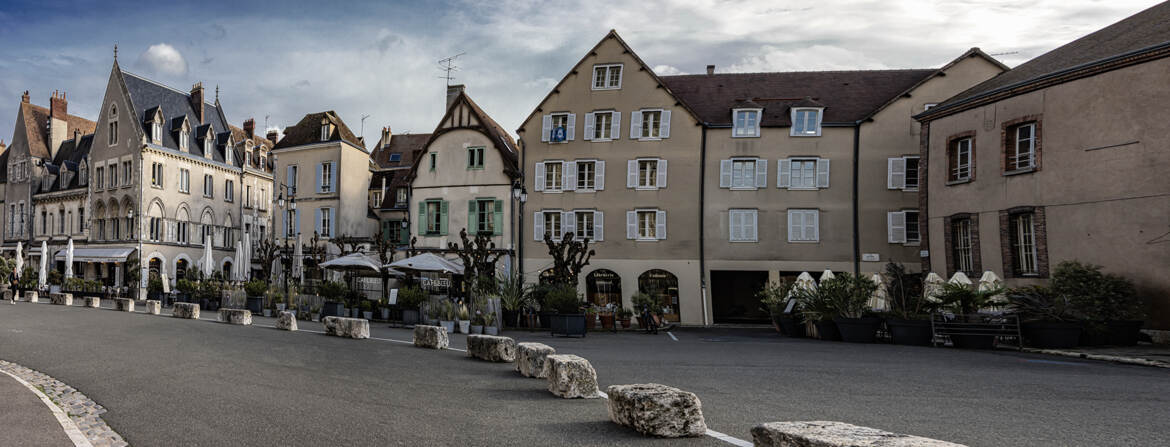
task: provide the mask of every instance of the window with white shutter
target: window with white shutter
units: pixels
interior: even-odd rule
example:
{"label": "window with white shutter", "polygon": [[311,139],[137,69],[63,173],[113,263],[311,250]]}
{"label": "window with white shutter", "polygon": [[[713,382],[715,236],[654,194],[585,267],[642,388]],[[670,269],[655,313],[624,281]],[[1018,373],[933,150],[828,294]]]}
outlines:
{"label": "window with white shutter", "polygon": [[788,242],[819,242],[819,210],[813,209],[790,209],[788,212]]}
{"label": "window with white shutter", "polygon": [[903,156],[903,157],[888,158],[887,180],[888,189],[898,189],[908,191],[917,191],[919,186],[919,156]]}
{"label": "window with white shutter", "polygon": [[545,161],[537,164],[537,191],[552,192],[561,192],[563,185],[562,170],[564,167],[564,163],[560,161]]}
{"label": "window with white shutter", "polygon": [[791,118],[792,124],[790,136],[821,136],[821,122],[822,108],[793,108],[791,112]]}
{"label": "window with white shutter", "polygon": [[653,140],[669,138],[671,113],[670,110],[656,109],[642,109],[632,113],[631,128],[630,134],[632,138],[643,140]]}
{"label": "window with white shutter", "polygon": [[602,111],[586,114],[585,134],[584,139],[599,142],[606,142],[617,138],[618,121],[617,117],[621,115],[611,111]]}
{"label": "window with white shutter", "polygon": [[733,109],[733,130],[732,137],[736,138],[749,137],[760,137],[760,124],[759,119],[763,109]]}
{"label": "window with white shutter", "polygon": [[767,161],[755,158],[737,158],[728,160],[722,160],[720,164],[720,187],[725,188],[747,190],[754,190],[767,185]]}
{"label": "window with white shutter", "polygon": [[586,239],[595,240],[595,212],[591,210],[578,210],[573,212],[575,224],[574,228],[575,240],[581,240]]}
{"label": "window with white shutter", "polygon": [[577,163],[573,161],[567,161],[562,163],[562,189],[566,191],[572,191],[577,189]]}
{"label": "window with white shutter", "polygon": [[793,190],[811,190],[829,187],[830,171],[830,160],[820,158],[794,158],[780,160],[778,167],[778,187]]}
{"label": "window with white shutter", "polygon": [[728,214],[729,219],[730,241],[735,242],[756,242],[758,239],[758,210],[752,209],[731,209]]}
{"label": "window with white shutter", "polygon": [[888,242],[894,244],[901,244],[907,242],[906,222],[906,215],[900,211],[887,213],[888,229]]}
{"label": "window with white shutter", "polygon": [[596,182],[597,178],[596,173],[596,161],[584,161],[581,160],[573,162],[575,175],[574,182],[574,189],[580,192],[589,192],[595,190]]}

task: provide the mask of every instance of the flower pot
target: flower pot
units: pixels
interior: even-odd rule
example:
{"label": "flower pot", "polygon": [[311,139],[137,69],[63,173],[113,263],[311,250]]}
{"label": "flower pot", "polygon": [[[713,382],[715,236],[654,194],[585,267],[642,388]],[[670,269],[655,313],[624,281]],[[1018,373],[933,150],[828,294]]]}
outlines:
{"label": "flower pot", "polygon": [[[261,313],[263,306],[263,297],[259,296],[250,296],[246,298],[246,308],[254,314],[258,314]],[[264,310],[270,310],[269,308]]]}
{"label": "flower pot", "polygon": [[611,314],[601,314],[599,316],[602,328],[606,330],[612,330],[614,327],[615,319],[615,315]]}
{"label": "flower pot", "polygon": [[875,343],[877,330],[880,329],[881,319],[874,317],[851,318],[841,317],[835,317],[834,320],[840,334],[842,341],[856,343]]}
{"label": "flower pot", "polygon": [[586,336],[586,321],[585,314],[555,314],[550,316],[551,335],[558,335],[571,336],[578,335],[582,337]]}
{"label": "flower pot", "polygon": [[886,322],[893,343],[900,345],[928,346],[932,344],[933,336],[931,322],[927,320],[914,320],[888,319]]}
{"label": "flower pot", "polygon": [[593,330],[596,326],[597,314],[589,313],[585,314],[585,324],[586,330]]}
{"label": "flower pot", "polygon": [[414,309],[406,309],[402,311],[403,324],[413,325],[418,323],[419,319],[419,311]]}
{"label": "flower pot", "polygon": [[439,323],[441,326],[445,328],[448,334],[452,334],[455,333],[455,321],[444,321],[442,319]]}
{"label": "flower pot", "polygon": [[957,348],[968,349],[980,349],[987,350],[994,349],[995,345],[995,335],[950,335],[953,346]]}
{"label": "flower pot", "polygon": [[344,308],[342,303],[336,302],[325,302],[320,313],[321,316],[344,316],[343,310]]}
{"label": "flower pot", "polygon": [[1030,346],[1038,348],[1055,349],[1073,348],[1078,345],[1082,328],[1082,324],[1078,322],[1050,321],[1032,321],[1022,323],[1021,331],[1026,343]]}
{"label": "flower pot", "polygon": [[480,325],[471,325],[470,328],[470,334],[482,334],[483,332],[484,326]]}
{"label": "flower pot", "polygon": [[276,305],[277,311],[282,312],[286,310],[287,306],[285,303],[277,303]]}
{"label": "flower pot", "polygon": [[821,321],[817,321],[813,323],[817,331],[819,339],[831,341],[841,341],[841,335],[835,322],[831,320],[823,320]]}
{"label": "flower pot", "polygon": [[381,308],[381,319],[384,320],[388,321],[390,318],[390,309],[385,307]]}
{"label": "flower pot", "polygon": [[271,317],[272,315],[272,309],[263,309],[263,315],[266,317]]}
{"label": "flower pot", "polygon": [[311,321],[318,321],[320,320],[320,316],[319,313],[311,313],[310,315]]}
{"label": "flower pot", "polygon": [[1143,322],[1135,320],[1136,321],[1112,321],[1106,322],[1106,343],[1110,345],[1125,346],[1132,346],[1136,345],[1140,337],[1140,332]]}
{"label": "flower pot", "polygon": [[499,328],[495,326],[485,326],[483,329],[484,334],[489,335],[498,335],[499,333]]}
{"label": "flower pot", "polygon": [[620,323],[622,328],[625,329],[629,329],[631,326],[631,319],[629,318],[623,318],[617,321],[621,322]]}
{"label": "flower pot", "polygon": [[367,320],[372,320],[373,318],[373,312],[371,311],[363,311],[362,313],[362,317]]}
{"label": "flower pot", "polygon": [[781,333],[786,336],[796,338],[801,338],[806,337],[805,323],[790,315],[783,315],[781,316],[774,317],[773,321],[775,325],[778,325]]}
{"label": "flower pot", "polygon": [[358,318],[360,315],[361,310],[360,309],[355,307],[350,309],[350,316],[353,318]]}
{"label": "flower pot", "polygon": [[471,320],[457,320],[458,324],[459,332],[465,334],[469,333],[470,321]]}

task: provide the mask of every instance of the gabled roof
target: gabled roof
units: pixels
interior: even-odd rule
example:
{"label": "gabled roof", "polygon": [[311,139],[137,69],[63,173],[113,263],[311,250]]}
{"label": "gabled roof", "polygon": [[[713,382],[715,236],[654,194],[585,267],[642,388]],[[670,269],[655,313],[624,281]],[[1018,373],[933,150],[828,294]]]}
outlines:
{"label": "gabled roof", "polygon": [[[650,76],[669,95],[676,100],[684,110],[697,120],[701,116],[684,101],[656,74],[618,34],[616,30],[612,29],[586,53],[546,95],[538,104],[538,105],[521,123],[527,123],[538,113],[542,105],[550,99],[566,81],[570,75],[577,73],[577,69],[589,57],[608,39],[614,39],[636,62],[640,68],[639,72],[643,72]],[[524,130],[522,126],[517,132],[521,132]]]}
{"label": "gabled roof", "polygon": [[[57,156],[50,162],[45,165],[46,171],[54,177],[48,189],[40,190],[40,182],[33,182],[37,193],[53,192],[83,188],[87,188],[80,183],[80,165],[89,155],[94,136],[92,133],[74,139],[66,140],[58,150]],[[60,175],[69,174],[68,183],[63,188],[60,182]]]}
{"label": "gabled roof", "polygon": [[[49,159],[51,152],[48,139],[48,127],[49,109],[30,103],[22,102],[20,111],[24,126],[30,156]],[[95,122],[73,115],[66,114],[67,131],[66,135],[73,135],[75,130],[80,130],[82,134],[92,134],[96,126]]]}
{"label": "gabled roof", "polygon": [[[178,139],[180,135],[179,129],[185,117],[192,127],[189,137],[188,153],[224,163],[223,146],[217,144],[211,154],[205,154],[204,149],[200,142],[206,129],[210,128],[215,136],[228,131],[227,123],[223,119],[223,114],[218,105],[204,102],[204,121],[200,122],[195,110],[191,104],[189,93],[178,90],[138,75],[122,71],[123,80],[135,111],[134,116],[138,126],[142,126],[156,109],[160,109],[164,115],[161,146],[179,151]],[[150,135],[149,129],[140,127],[144,135]]]}
{"label": "gabled roof", "polygon": [[[253,156],[251,160],[243,160],[246,157],[245,148],[246,141],[249,139],[244,129],[229,124],[233,142],[235,147],[234,153],[237,166],[243,166],[255,169],[260,169],[269,172],[272,170],[272,159],[267,157],[266,161],[269,166],[260,166],[260,155],[258,151],[253,151]],[[275,144],[263,135],[253,134],[251,139],[253,143],[253,148],[262,148],[270,151]]]}
{"label": "gabled roof", "polygon": [[[1130,59],[1158,51],[1160,57],[1170,56],[1170,2],[1163,2],[1030,60],[958,94],[919,116],[927,119],[944,116],[982,103],[984,99],[998,100],[1056,83],[1068,81],[1097,73],[1106,66],[1118,63],[1122,59]],[[1128,65],[1120,63],[1117,67]]]}
{"label": "gabled roof", "polygon": [[789,110],[793,107],[824,107],[823,123],[854,123],[867,117],[870,113],[913,86],[935,73],[936,69],[906,69],[900,70],[825,71],[757,73],[730,73],[666,76],[661,77],[662,81],[699,115],[700,120],[709,125],[723,126],[732,124],[731,110],[742,105],[757,104],[764,109],[761,123],[762,127],[782,127],[791,126]]}
{"label": "gabled roof", "polygon": [[[386,169],[400,167],[409,167],[413,164],[414,156],[424,150],[431,136],[430,132],[425,134],[390,134],[389,143],[380,139],[371,154],[371,159],[380,169]],[[395,153],[399,154],[399,161],[390,161],[391,155]]]}
{"label": "gabled roof", "polygon": [[[451,103],[434,131],[430,136],[425,146],[429,146],[435,139],[447,132],[459,129],[468,129],[480,131],[492,141],[493,145],[500,154],[505,164],[505,173],[513,178],[519,176],[518,155],[514,139],[493,119],[476,104],[464,90]],[[450,126],[445,126],[451,119],[453,112],[459,109],[461,105],[466,105],[477,122],[482,124],[457,124]],[[413,178],[421,162],[422,156],[412,161],[410,178]]]}
{"label": "gabled roof", "polygon": [[365,151],[365,147],[333,110],[306,114],[298,123],[285,129],[283,138],[275,145],[273,149],[279,149],[309,144],[321,143],[321,125],[323,119],[334,125],[333,131],[326,141],[344,141]]}

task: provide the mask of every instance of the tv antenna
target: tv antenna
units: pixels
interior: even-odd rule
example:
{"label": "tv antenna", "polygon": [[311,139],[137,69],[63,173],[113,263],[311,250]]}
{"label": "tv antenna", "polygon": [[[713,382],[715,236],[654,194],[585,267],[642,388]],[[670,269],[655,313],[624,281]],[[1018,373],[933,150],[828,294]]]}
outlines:
{"label": "tv antenna", "polygon": [[366,114],[361,117],[360,121],[361,127],[360,135],[364,140],[364,121],[371,116],[368,114]]}
{"label": "tv antenna", "polygon": [[453,56],[442,59],[438,61],[439,67],[446,73],[438,78],[446,79],[448,87],[451,85],[451,81],[455,79],[452,73],[459,70],[459,67],[454,64],[455,60],[467,52],[462,52]]}

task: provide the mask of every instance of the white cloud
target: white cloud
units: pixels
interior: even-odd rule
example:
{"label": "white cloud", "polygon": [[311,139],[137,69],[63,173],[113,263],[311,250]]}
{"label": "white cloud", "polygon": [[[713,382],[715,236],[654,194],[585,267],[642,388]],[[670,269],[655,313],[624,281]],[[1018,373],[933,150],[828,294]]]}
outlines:
{"label": "white cloud", "polygon": [[657,65],[653,67],[653,71],[660,76],[666,76],[686,74],[686,73],[679,69],[673,66],[669,65]]}
{"label": "white cloud", "polygon": [[818,45],[788,49],[783,49],[765,44],[755,55],[749,56],[728,67],[727,71],[732,72],[806,71],[811,70],[842,70],[885,69],[890,67],[879,61],[857,52],[834,46]]}
{"label": "white cloud", "polygon": [[182,76],[187,74],[188,69],[188,65],[186,61],[177,49],[170,45],[165,43],[160,43],[151,46],[139,56],[138,65],[145,68],[153,73],[175,76]]}

